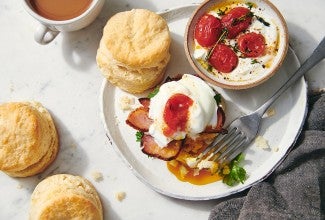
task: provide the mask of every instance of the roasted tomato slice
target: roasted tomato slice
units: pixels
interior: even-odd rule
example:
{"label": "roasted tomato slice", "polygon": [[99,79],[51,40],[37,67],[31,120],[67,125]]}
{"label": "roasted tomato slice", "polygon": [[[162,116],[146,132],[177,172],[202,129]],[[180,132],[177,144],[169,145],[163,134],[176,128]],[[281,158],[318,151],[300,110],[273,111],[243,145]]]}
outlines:
{"label": "roasted tomato slice", "polygon": [[262,55],[264,53],[265,49],[265,40],[264,35],[252,32],[250,33],[244,34],[238,37],[238,47],[241,52],[247,57],[258,57]]}
{"label": "roasted tomato slice", "polygon": [[224,73],[228,73],[235,69],[237,67],[238,63],[238,58],[235,52],[229,47],[223,44],[218,44],[214,49],[209,59],[209,63],[217,70]]}
{"label": "roasted tomato slice", "polygon": [[152,136],[147,134],[144,134],[141,140],[142,150],[142,152],[150,156],[161,159],[167,161],[171,160],[176,158],[182,146],[182,140],[174,140],[168,143],[168,145],[162,148],[157,144]]}
{"label": "roasted tomato slice", "polygon": [[229,12],[221,18],[221,20],[222,26],[228,30],[228,35],[227,35],[230,39],[234,38],[241,32],[247,29],[251,23],[252,18],[252,14],[250,10],[248,8],[242,7],[237,7],[232,9]]}
{"label": "roasted tomato slice", "polygon": [[200,18],[195,27],[194,36],[195,38],[201,46],[206,47],[212,46],[212,45],[216,43],[221,34],[222,28],[222,26],[220,20],[212,15],[208,14],[205,14]]}

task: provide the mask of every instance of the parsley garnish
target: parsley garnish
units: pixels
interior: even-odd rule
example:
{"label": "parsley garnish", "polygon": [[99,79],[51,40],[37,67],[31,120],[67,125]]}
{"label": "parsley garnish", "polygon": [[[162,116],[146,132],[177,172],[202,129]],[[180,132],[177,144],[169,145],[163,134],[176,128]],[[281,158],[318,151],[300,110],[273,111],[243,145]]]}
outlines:
{"label": "parsley garnish", "polygon": [[230,171],[229,174],[225,175],[222,182],[230,186],[233,186],[238,183],[244,183],[244,182],[246,179],[246,170],[238,164],[244,160],[244,155],[241,153],[238,155],[230,162],[229,167]]}
{"label": "parsley garnish", "polygon": [[159,87],[156,87],[154,90],[149,93],[147,97],[150,98],[154,97],[159,91]]}
{"label": "parsley garnish", "polygon": [[144,133],[140,131],[137,131],[135,135],[136,135],[136,140],[137,142],[141,142],[141,140],[143,136]]}

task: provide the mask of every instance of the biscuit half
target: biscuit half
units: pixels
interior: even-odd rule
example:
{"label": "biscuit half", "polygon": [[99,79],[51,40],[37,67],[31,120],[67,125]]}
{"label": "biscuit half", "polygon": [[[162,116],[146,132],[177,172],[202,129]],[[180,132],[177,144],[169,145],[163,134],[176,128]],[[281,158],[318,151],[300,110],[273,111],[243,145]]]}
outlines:
{"label": "biscuit half", "polygon": [[58,174],[49,177],[40,182],[36,187],[31,197],[30,219],[69,219],[73,218],[78,219],[103,219],[103,212],[100,199],[93,185],[87,180],[82,177],[68,174]]}
{"label": "biscuit half", "polygon": [[102,72],[106,79],[107,79],[114,85],[122,89],[131,93],[141,93],[157,85],[162,81],[164,77],[164,73],[166,66],[169,62],[170,56],[169,54],[159,63],[155,67],[147,68],[137,68],[139,69],[128,68],[124,66],[119,65],[114,59],[111,54],[106,48],[101,51],[97,51],[99,55],[97,61]]}
{"label": "biscuit half", "polygon": [[103,75],[114,85],[130,93],[141,93],[157,85],[163,80],[165,69],[170,59],[170,55],[169,51],[171,40],[170,34],[167,23],[160,15],[145,9],[132,9],[134,10],[118,13],[109,19],[104,29],[103,35],[97,52],[96,61]]}
{"label": "biscuit half", "polygon": [[103,36],[102,38],[104,45],[111,53],[114,59],[123,64],[129,67],[138,68],[148,68],[156,66],[156,64],[161,62],[169,53],[169,49],[171,41],[170,34],[167,23],[160,15],[145,9],[134,9],[132,10],[118,13],[111,17],[104,28]]}
{"label": "biscuit half", "polygon": [[43,171],[56,157],[58,150],[58,136],[50,113],[38,102],[12,102],[0,105],[0,169],[8,174],[8,175],[16,177],[22,177],[34,175]]}

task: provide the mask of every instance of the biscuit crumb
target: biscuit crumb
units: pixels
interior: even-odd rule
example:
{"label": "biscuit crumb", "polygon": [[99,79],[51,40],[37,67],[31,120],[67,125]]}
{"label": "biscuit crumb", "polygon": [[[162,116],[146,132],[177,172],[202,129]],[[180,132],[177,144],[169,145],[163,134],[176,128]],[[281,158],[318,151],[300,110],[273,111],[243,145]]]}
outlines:
{"label": "biscuit crumb", "polygon": [[115,195],[116,199],[120,202],[125,199],[126,195],[126,193],[124,192],[117,192]]}
{"label": "biscuit crumb", "polygon": [[276,152],[280,151],[279,150],[279,147],[273,147],[273,151]]}
{"label": "biscuit crumb", "polygon": [[92,176],[95,181],[98,182],[102,181],[103,180],[103,176],[101,172],[94,171],[93,173],[92,171]]}
{"label": "biscuit crumb", "polygon": [[15,187],[18,189],[22,189],[23,187],[24,186],[20,183]]}
{"label": "biscuit crumb", "polygon": [[114,117],[115,119],[115,125],[118,126],[119,124],[118,116],[115,115]]}
{"label": "biscuit crumb", "polygon": [[273,108],[269,108],[266,112],[266,116],[269,117],[271,117],[275,115],[276,113],[275,109]]}
{"label": "biscuit crumb", "polygon": [[132,107],[135,103],[135,101],[133,97],[130,97],[125,95],[125,96],[120,97],[119,101],[119,105],[122,110],[125,111],[132,110]]}
{"label": "biscuit crumb", "polygon": [[257,147],[264,149],[270,149],[270,147],[267,140],[263,137],[261,136],[257,136],[255,140],[255,145],[256,143]]}

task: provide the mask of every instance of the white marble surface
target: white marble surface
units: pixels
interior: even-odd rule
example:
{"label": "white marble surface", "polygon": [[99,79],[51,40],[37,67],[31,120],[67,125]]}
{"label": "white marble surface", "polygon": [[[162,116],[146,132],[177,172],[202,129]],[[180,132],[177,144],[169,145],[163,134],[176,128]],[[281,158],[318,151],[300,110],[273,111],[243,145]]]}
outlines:
{"label": "white marble surface", "polygon": [[[31,193],[38,182],[43,178],[51,174],[60,173],[68,173],[81,175],[92,181],[100,194],[103,203],[105,219],[117,220],[122,219],[207,219],[210,211],[218,201],[208,201],[192,202],[168,198],[153,191],[140,182],[126,166],[109,144],[99,114],[99,92],[103,78],[98,69],[95,62],[96,51],[102,33],[102,29],[108,18],[117,12],[137,8],[145,8],[156,11],[200,1],[174,0],[157,1],[140,0],[107,0],[102,12],[95,22],[83,30],[71,33],[61,34],[50,44],[45,46],[39,45],[33,40],[33,33],[38,24],[24,10],[18,1],[0,1],[0,60],[1,64],[0,75],[0,102],[27,100],[37,100],[50,110],[55,120],[59,132],[61,149],[55,162],[43,173],[35,177],[23,178],[11,178],[0,172],[0,219],[27,219]],[[311,3],[301,0],[272,0],[286,18],[288,24],[291,44],[300,59],[304,61],[324,36],[325,0],[315,0]],[[310,90],[319,90],[325,88],[325,64],[323,60],[319,65],[308,73],[307,78]],[[92,172],[101,172],[104,180],[97,182],[92,178]],[[126,193],[126,197],[121,203],[115,198],[115,194],[122,191]]]}

